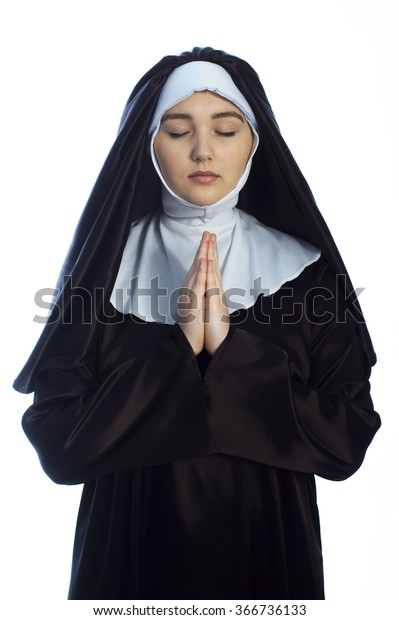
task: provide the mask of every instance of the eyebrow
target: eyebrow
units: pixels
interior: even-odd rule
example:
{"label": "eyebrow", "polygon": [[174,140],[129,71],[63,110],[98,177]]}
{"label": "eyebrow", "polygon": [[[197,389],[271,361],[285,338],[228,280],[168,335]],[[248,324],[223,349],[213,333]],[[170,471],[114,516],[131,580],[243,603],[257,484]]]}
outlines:
{"label": "eyebrow", "polygon": [[[222,118],[227,118],[231,117],[239,119],[240,121],[244,123],[244,118],[240,113],[233,111],[228,111],[224,112],[214,113],[211,117],[212,120]],[[167,120],[193,120],[192,116],[188,114],[178,113],[167,113],[161,118],[161,123]]]}

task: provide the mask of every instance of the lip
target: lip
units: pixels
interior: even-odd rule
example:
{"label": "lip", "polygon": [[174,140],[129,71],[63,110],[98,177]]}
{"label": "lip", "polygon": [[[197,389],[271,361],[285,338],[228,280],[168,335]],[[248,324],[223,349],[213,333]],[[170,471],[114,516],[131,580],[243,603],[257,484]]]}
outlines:
{"label": "lip", "polygon": [[198,170],[189,175],[189,179],[190,178],[200,183],[209,183],[216,179],[220,177],[221,176],[209,170],[201,171],[203,170]]}

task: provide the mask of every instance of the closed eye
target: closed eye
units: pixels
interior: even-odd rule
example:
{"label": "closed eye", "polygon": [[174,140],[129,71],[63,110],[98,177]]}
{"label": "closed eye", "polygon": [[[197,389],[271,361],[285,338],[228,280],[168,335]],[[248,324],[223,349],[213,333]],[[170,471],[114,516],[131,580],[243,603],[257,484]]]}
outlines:
{"label": "closed eye", "polygon": [[184,132],[180,133],[176,132],[168,132],[168,135],[173,139],[177,139],[183,137],[183,136],[188,134],[190,132]]}

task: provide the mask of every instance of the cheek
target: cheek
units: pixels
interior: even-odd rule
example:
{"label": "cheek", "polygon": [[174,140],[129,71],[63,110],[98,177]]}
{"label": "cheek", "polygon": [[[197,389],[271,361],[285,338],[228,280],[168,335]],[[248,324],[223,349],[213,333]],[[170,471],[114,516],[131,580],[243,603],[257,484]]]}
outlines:
{"label": "cheek", "polygon": [[153,147],[154,147],[154,153],[159,166],[164,176],[172,176],[177,174],[181,168],[182,152],[181,145],[170,141],[166,141],[161,138],[159,140],[155,139]]}
{"label": "cheek", "polygon": [[242,162],[241,160],[243,172],[251,156],[252,151],[253,147],[253,143],[252,134],[250,140],[246,141],[246,142],[242,149]]}
{"label": "cheek", "polygon": [[232,155],[232,159],[235,163],[235,167],[232,167],[232,172],[234,169],[235,176],[237,177],[237,181],[240,178],[244,171],[250,155],[250,150],[241,147],[236,150]]}
{"label": "cheek", "polygon": [[168,160],[170,162],[170,158],[164,148],[162,144],[160,144],[155,141],[154,144],[154,153],[160,169],[165,177],[169,172]]}
{"label": "cheek", "polygon": [[156,137],[153,143],[153,151],[158,164],[162,164],[161,163],[163,159],[162,148],[162,146],[157,139],[157,137]]}

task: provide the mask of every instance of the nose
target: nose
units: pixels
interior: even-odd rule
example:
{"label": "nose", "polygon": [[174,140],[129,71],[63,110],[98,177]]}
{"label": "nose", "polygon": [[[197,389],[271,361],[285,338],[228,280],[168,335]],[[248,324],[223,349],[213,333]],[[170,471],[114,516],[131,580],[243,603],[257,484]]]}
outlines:
{"label": "nose", "polygon": [[192,160],[198,162],[202,162],[208,160],[212,160],[213,156],[212,148],[207,137],[202,134],[196,134],[192,150]]}

